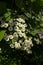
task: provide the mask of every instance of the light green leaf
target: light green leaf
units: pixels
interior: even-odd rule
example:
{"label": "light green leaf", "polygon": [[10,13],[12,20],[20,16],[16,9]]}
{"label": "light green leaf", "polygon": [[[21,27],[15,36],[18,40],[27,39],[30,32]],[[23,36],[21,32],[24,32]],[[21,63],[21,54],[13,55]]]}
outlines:
{"label": "light green leaf", "polygon": [[7,30],[0,30],[0,42],[2,40],[6,31]]}

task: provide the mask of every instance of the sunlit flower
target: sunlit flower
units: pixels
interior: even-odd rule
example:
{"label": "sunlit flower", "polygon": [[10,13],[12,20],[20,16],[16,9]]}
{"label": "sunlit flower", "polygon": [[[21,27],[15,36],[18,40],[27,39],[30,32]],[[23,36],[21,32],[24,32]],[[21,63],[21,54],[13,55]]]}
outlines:
{"label": "sunlit flower", "polygon": [[15,37],[18,38],[18,36],[17,32],[14,32],[13,35],[14,39]]}
{"label": "sunlit flower", "polygon": [[22,43],[22,40],[19,40],[19,43]]}
{"label": "sunlit flower", "polygon": [[13,48],[14,48],[14,44],[10,44],[10,47]]}
{"label": "sunlit flower", "polygon": [[33,52],[30,50],[28,50],[27,53],[30,54]]}
{"label": "sunlit flower", "polygon": [[9,36],[8,36],[4,37],[5,42],[6,41],[9,41],[9,39],[10,41]]}
{"label": "sunlit flower", "polygon": [[25,33],[22,33],[22,35],[26,40],[27,37]]}
{"label": "sunlit flower", "polygon": [[36,42],[37,45],[38,43],[39,45],[40,41],[37,37],[37,40],[35,37],[34,39]]}
{"label": "sunlit flower", "polygon": [[43,39],[43,32],[39,33],[40,40],[41,39]]}
{"label": "sunlit flower", "polygon": [[13,39],[13,35],[9,35],[9,37],[8,35],[9,39]]}
{"label": "sunlit flower", "polygon": [[17,26],[15,26],[14,29],[15,31],[19,31],[19,27]]}
{"label": "sunlit flower", "polygon": [[30,46],[34,46],[33,45],[31,40],[25,40],[24,43],[25,41],[25,46],[26,46],[30,48]]}
{"label": "sunlit flower", "polygon": [[2,22],[1,27],[3,27],[7,28],[8,27],[8,23],[3,23]]}
{"label": "sunlit flower", "polygon": [[22,18],[18,18],[17,21],[24,23],[25,23],[25,20]]}
{"label": "sunlit flower", "polygon": [[20,49],[21,47],[20,43],[15,42],[15,47],[16,49]]}
{"label": "sunlit flower", "polygon": [[19,36],[22,37],[24,36],[21,35],[23,34],[19,32]]}

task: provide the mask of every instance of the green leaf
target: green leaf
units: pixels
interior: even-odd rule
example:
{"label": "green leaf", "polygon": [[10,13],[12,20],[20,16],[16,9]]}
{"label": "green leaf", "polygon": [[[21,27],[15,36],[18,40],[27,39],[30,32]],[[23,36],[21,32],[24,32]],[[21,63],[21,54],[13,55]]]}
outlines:
{"label": "green leaf", "polygon": [[13,40],[12,38],[12,44],[16,43],[15,42],[14,38]]}
{"label": "green leaf", "polygon": [[32,15],[30,13],[26,12],[27,13],[24,13],[26,17],[31,18]]}
{"label": "green leaf", "polygon": [[4,14],[5,18],[9,17],[11,14],[11,12],[7,12]]}
{"label": "green leaf", "polygon": [[2,40],[6,31],[7,30],[0,30],[0,42]]}
{"label": "green leaf", "polygon": [[41,26],[42,27],[43,27],[43,23],[39,25]]}
{"label": "green leaf", "polygon": [[36,30],[31,31],[31,34],[34,36],[40,32],[42,30],[38,29],[34,29]]}

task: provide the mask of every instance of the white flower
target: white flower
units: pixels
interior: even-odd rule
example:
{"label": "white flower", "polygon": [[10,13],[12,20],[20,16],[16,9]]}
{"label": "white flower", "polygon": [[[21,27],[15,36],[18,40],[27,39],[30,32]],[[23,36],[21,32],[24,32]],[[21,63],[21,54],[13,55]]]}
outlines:
{"label": "white flower", "polygon": [[23,25],[23,24],[17,22],[17,24],[16,25],[20,27],[24,26]]}
{"label": "white flower", "polygon": [[22,43],[22,40],[19,40],[19,43]]}
{"label": "white flower", "polygon": [[25,28],[22,27],[21,31],[24,32],[25,32]]}
{"label": "white flower", "polygon": [[38,45],[40,42],[40,40],[35,38],[34,39]]}
{"label": "white flower", "polygon": [[20,22],[25,23],[25,20],[22,18],[17,18],[16,20]]}
{"label": "white flower", "polygon": [[23,50],[26,50],[28,48],[26,47],[25,46]]}
{"label": "white flower", "polygon": [[25,46],[26,46],[30,48],[31,45],[32,47],[32,41],[26,39],[25,42],[24,40]]}
{"label": "white flower", "polygon": [[24,27],[27,27],[27,24],[24,24]]}
{"label": "white flower", "polygon": [[33,37],[29,37],[30,42],[32,38]]}
{"label": "white flower", "polygon": [[18,36],[17,32],[14,32],[13,35],[14,39],[15,37],[18,38]]}
{"label": "white flower", "polygon": [[17,32],[20,37],[22,37],[22,33],[20,29],[18,32]]}
{"label": "white flower", "polygon": [[15,42],[15,47],[16,49],[20,49],[21,47],[20,43]]}
{"label": "white flower", "polygon": [[13,39],[13,35],[9,35],[9,37],[8,35],[9,39]]}
{"label": "white flower", "polygon": [[13,31],[13,27],[11,25],[8,29],[9,31]]}
{"label": "white flower", "polygon": [[22,35],[26,40],[27,38],[27,37],[25,33],[22,33]]}
{"label": "white flower", "polygon": [[7,37],[4,37],[5,41],[9,41],[9,36],[5,36]]}
{"label": "white flower", "polygon": [[19,35],[22,34],[21,30],[17,30],[17,32]]}
{"label": "white flower", "polygon": [[33,52],[30,50],[28,50],[27,53],[30,54]]}
{"label": "white flower", "polygon": [[19,27],[17,26],[15,26],[14,29],[15,31],[19,31]]}
{"label": "white flower", "polygon": [[43,35],[41,34],[39,34],[40,39],[43,39]]}
{"label": "white flower", "polygon": [[2,22],[1,27],[3,27],[7,28],[8,27],[8,23],[3,23]]}
{"label": "white flower", "polygon": [[13,48],[14,48],[14,44],[10,44],[10,47]]}

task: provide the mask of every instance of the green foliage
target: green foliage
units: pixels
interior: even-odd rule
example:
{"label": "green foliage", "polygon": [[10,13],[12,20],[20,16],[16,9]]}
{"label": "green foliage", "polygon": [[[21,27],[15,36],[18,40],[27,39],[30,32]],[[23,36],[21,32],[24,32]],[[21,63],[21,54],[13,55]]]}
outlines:
{"label": "green foliage", "polygon": [[11,19],[11,10],[9,9],[7,9],[6,13],[4,15],[5,20],[8,21]]}

